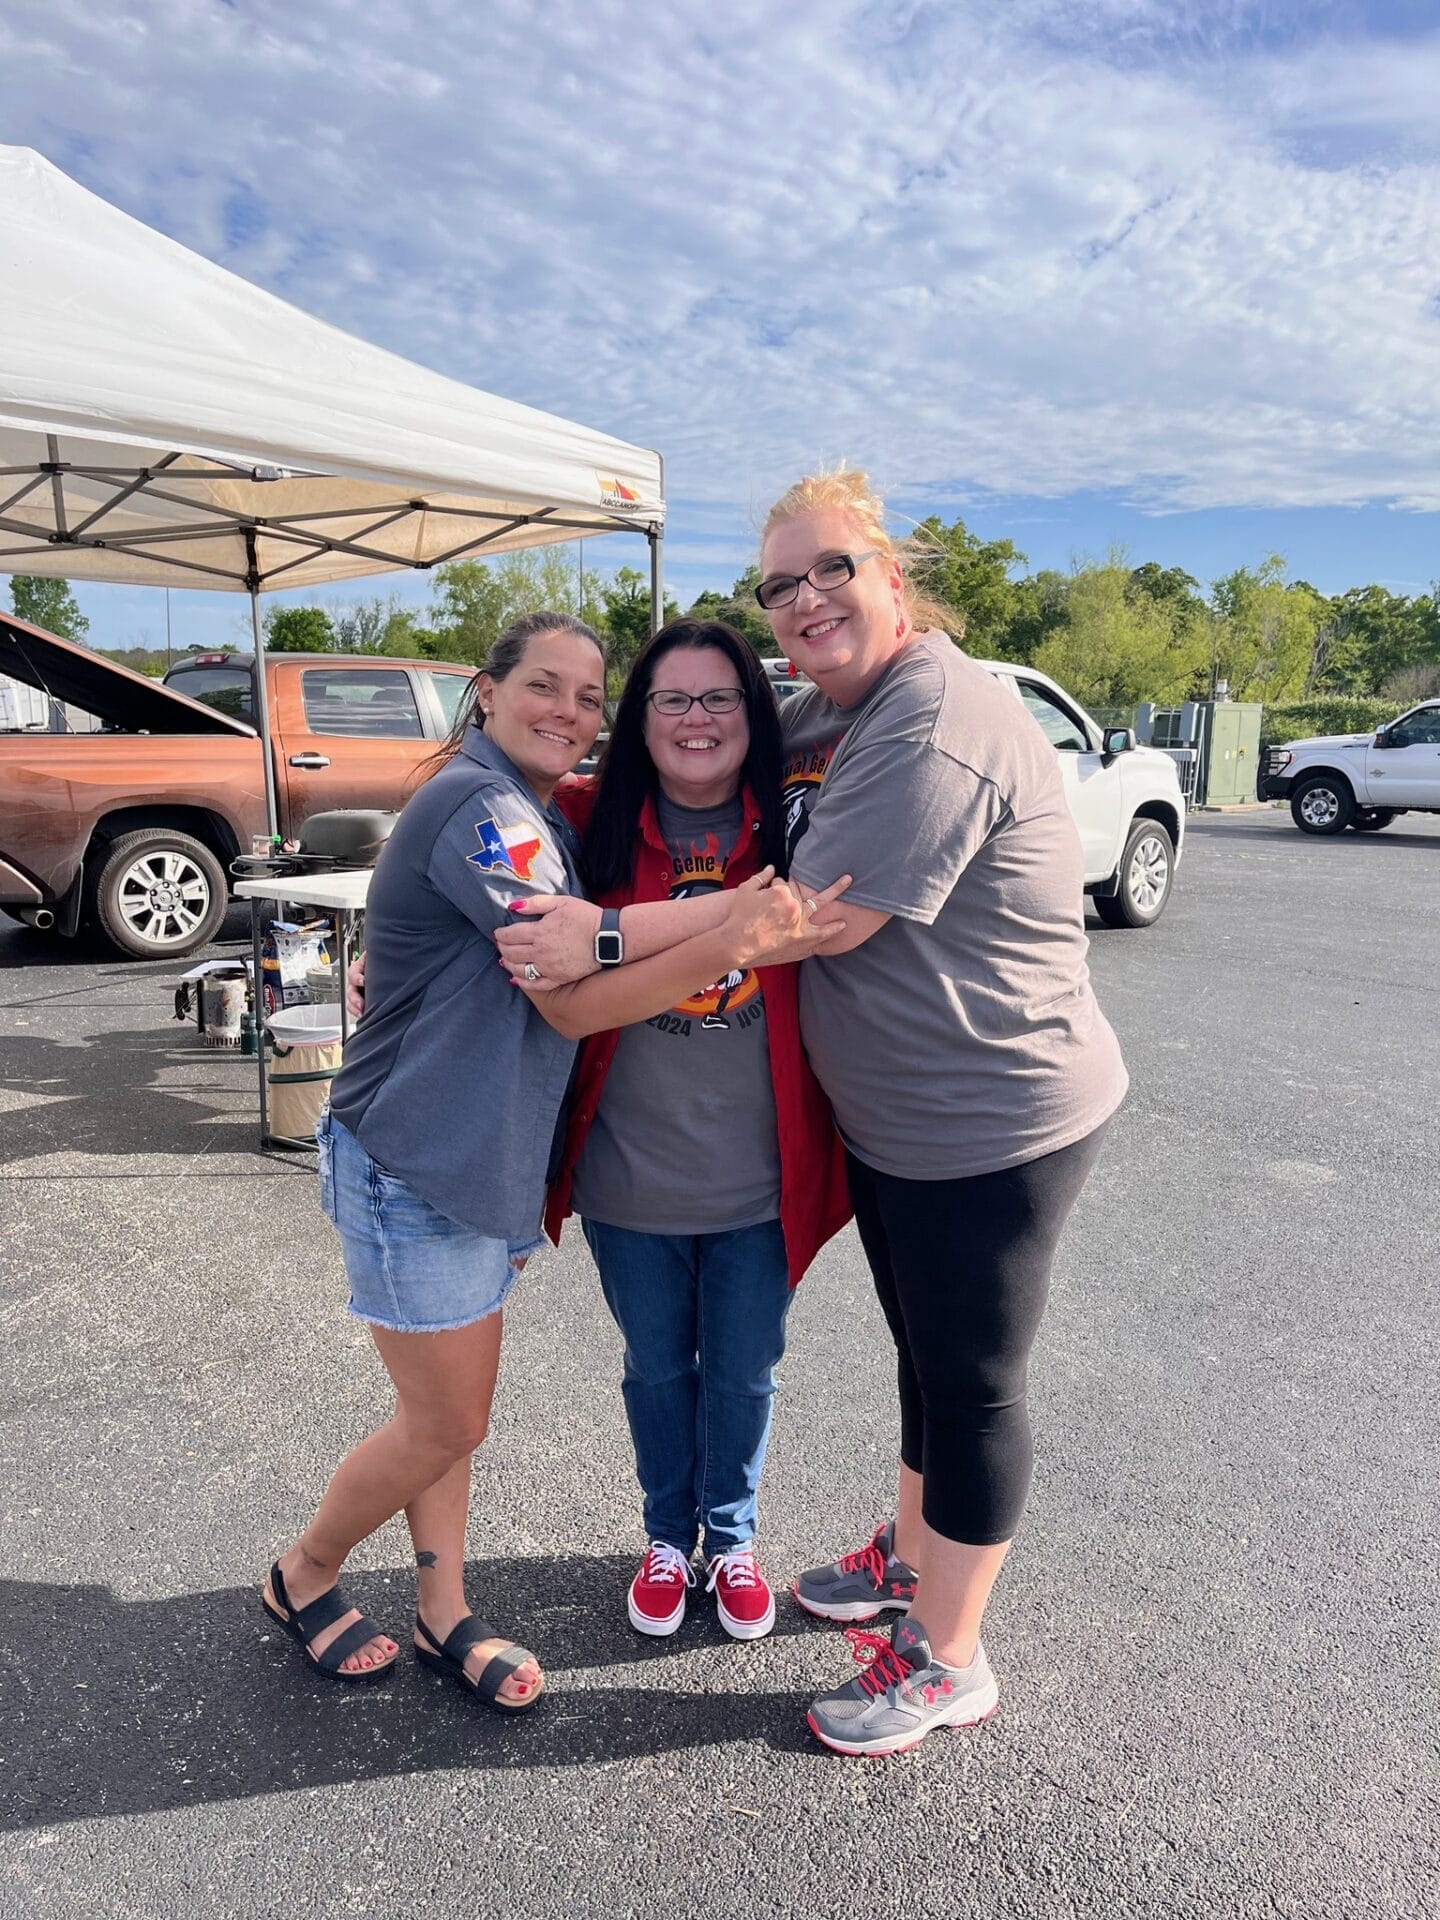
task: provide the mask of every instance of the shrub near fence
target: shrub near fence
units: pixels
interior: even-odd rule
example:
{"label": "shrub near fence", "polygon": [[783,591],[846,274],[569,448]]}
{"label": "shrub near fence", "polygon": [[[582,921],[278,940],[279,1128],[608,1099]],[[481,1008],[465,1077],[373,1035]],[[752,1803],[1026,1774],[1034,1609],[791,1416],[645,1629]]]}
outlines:
{"label": "shrub near fence", "polygon": [[1401,703],[1376,697],[1328,696],[1301,702],[1265,708],[1262,714],[1260,744],[1262,753],[1267,746],[1319,735],[1367,733],[1396,717],[1412,703]]}

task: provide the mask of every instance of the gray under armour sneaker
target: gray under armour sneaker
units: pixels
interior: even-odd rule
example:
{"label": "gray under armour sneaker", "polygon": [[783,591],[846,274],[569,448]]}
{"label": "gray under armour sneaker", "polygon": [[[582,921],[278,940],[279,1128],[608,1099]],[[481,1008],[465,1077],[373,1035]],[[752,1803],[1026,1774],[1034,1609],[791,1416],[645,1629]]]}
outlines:
{"label": "gray under armour sneaker", "polygon": [[802,1608],[813,1615],[835,1621],[862,1622],[875,1618],[885,1608],[907,1613],[915,1591],[918,1577],[914,1569],[893,1555],[894,1521],[885,1522],[865,1547],[843,1555],[839,1561],[803,1572],[792,1584],[792,1593]]}
{"label": "gray under armour sneaker", "polygon": [[881,1636],[848,1629],[856,1660],[866,1664],[866,1670],[849,1683],[814,1700],[807,1716],[812,1733],[831,1750],[853,1756],[883,1756],[908,1750],[938,1727],[967,1727],[987,1718],[997,1709],[998,1690],[982,1646],[978,1646],[969,1668],[951,1668],[934,1661],[923,1627],[911,1619],[896,1620],[889,1643]]}

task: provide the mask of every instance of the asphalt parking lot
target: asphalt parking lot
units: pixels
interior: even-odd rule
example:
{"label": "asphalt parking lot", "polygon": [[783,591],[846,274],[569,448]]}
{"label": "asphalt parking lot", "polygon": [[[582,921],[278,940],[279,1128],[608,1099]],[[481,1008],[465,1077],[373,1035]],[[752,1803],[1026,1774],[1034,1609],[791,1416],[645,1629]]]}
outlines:
{"label": "asphalt parking lot", "polygon": [[[1196,817],[1171,911],[1146,934],[1093,929],[1093,974],[1128,1057],[1134,1087],[1071,1228],[1033,1370],[1039,1459],[1032,1507],[985,1634],[1003,1694],[996,1719],[887,1763],[839,1761],[809,1740],[803,1705],[848,1669],[846,1643],[784,1602],[771,1639],[741,1647],[699,1606],[673,1641],[643,1642],[626,1625],[623,1593],[642,1543],[618,1388],[618,1350],[579,1234],[531,1269],[515,1299],[494,1429],[480,1460],[470,1543],[474,1596],[542,1654],[552,1690],[531,1720],[499,1722],[407,1661],[376,1690],[326,1687],[261,1616],[256,1587],[340,1456],[384,1406],[383,1376],[344,1306],[339,1261],[306,1163],[256,1155],[250,1062],[206,1050],[169,1016],[173,973],[0,931],[0,1309],[7,1390],[0,1408],[0,1915],[58,1916],[716,1914],[1078,1916],[1432,1916],[1440,1909],[1436,1348],[1437,991],[1440,819],[1320,842],[1269,812]],[[762,1556],[774,1580],[864,1539],[887,1509],[894,1468],[893,1364],[853,1233],[831,1246],[798,1295],[766,1488]],[[413,1600],[402,1533],[391,1528],[361,1551],[351,1583],[356,1599],[399,1632]]]}

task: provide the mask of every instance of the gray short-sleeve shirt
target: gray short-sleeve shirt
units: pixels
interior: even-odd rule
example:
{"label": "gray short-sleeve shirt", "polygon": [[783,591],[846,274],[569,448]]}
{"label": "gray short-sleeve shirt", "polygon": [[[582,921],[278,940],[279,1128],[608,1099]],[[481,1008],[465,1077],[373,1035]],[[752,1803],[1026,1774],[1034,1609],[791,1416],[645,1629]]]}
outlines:
{"label": "gray short-sleeve shirt", "polygon": [[800,984],[801,1034],[846,1140],[862,1160],[883,1172],[917,1180],[967,1177],[1035,1159],[1088,1135],[1117,1108],[1128,1084],[1119,1048],[1090,988],[1084,927],[1082,854],[1053,749],[1023,705],[941,633],[912,641],[857,707],[843,710],[811,687],[781,708],[786,743],[785,792],[794,877],[815,889],[851,872],[850,900],[893,916],[870,940],[849,953],[804,961]]}
{"label": "gray short-sleeve shirt", "polygon": [[459,1224],[517,1243],[538,1234],[551,1148],[576,1051],[510,983],[492,939],[512,900],[543,893],[579,893],[573,829],[553,807],[543,807],[510,761],[478,728],[471,728],[458,754],[410,798],[380,858],[369,892],[366,915],[366,1008],[331,1089],[331,1110],[379,1164]]}
{"label": "gray short-sleeve shirt", "polygon": [[[756,972],[736,970],[653,1019],[623,1028],[575,1174],[570,1202],[577,1213],[601,1223],[649,1233],[690,1234],[735,1230],[778,1217],[780,1193],[779,1149],[763,990]],[[671,858],[671,900],[719,890],[745,820],[739,796],[715,809],[678,808],[660,795],[657,806],[660,830]]]}

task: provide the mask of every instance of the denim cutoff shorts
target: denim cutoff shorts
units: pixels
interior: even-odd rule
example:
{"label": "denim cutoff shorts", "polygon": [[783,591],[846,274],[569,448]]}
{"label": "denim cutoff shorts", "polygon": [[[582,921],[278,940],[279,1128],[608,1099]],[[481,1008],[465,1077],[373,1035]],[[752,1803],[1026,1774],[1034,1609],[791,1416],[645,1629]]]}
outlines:
{"label": "denim cutoff shorts", "polygon": [[517,1264],[543,1244],[540,1237],[516,1245],[453,1222],[372,1158],[355,1136],[325,1109],[316,1129],[322,1207],[340,1235],[350,1292],[349,1313],[367,1323],[398,1332],[437,1332],[459,1328],[499,1312],[518,1275]]}

